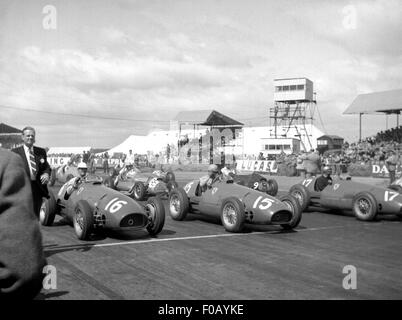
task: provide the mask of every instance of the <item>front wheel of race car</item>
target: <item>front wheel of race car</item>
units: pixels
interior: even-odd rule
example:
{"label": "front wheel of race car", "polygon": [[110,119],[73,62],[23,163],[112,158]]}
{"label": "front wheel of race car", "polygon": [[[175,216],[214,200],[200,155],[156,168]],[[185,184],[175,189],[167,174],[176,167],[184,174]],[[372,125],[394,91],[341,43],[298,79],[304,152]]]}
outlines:
{"label": "front wheel of race car", "polygon": [[133,186],[133,195],[134,199],[138,201],[142,201],[144,198],[146,194],[146,188],[143,182],[139,181],[136,181]]}
{"label": "front wheel of race car", "polygon": [[104,186],[105,186],[111,189],[116,190],[116,186],[113,178],[109,176],[110,177],[105,178],[104,183],[103,181]]}
{"label": "front wheel of race car", "polygon": [[374,220],[377,214],[377,202],[375,198],[371,193],[367,192],[361,192],[354,197],[353,202],[353,212],[358,220],[366,221],[370,221]]}
{"label": "front wheel of race car", "polygon": [[267,182],[268,187],[267,194],[274,197],[277,195],[278,191],[278,184],[276,180],[274,179],[269,179]]}
{"label": "front wheel of race car", "polygon": [[304,186],[300,184],[299,184],[292,186],[289,191],[289,194],[296,198],[301,206],[302,212],[304,212],[308,206],[310,202],[310,194],[308,189]]}
{"label": "front wheel of race car", "polygon": [[79,240],[84,240],[88,239],[92,232],[94,224],[94,219],[92,211],[87,201],[83,200],[79,200],[75,208],[75,211],[73,219],[73,223],[76,235]]}
{"label": "front wheel of race car", "polygon": [[150,221],[147,227],[147,230],[149,234],[154,236],[158,234],[162,231],[165,221],[165,211],[163,203],[161,199],[157,197],[153,197],[148,200],[148,201],[146,205],[147,210],[149,213],[149,219]]}
{"label": "front wheel of race car", "polygon": [[180,221],[185,219],[188,213],[189,209],[189,202],[187,194],[182,188],[177,188],[172,190],[169,196],[169,209],[170,215],[172,219]]}
{"label": "front wheel of race car", "polygon": [[244,206],[240,200],[233,197],[231,197],[223,201],[221,209],[221,220],[224,227],[226,231],[235,233],[240,232],[243,230],[245,222],[245,215]]}
{"label": "front wheel of race car", "polygon": [[299,202],[296,198],[289,194],[283,196],[279,198],[289,209],[292,212],[293,216],[290,222],[286,224],[282,224],[281,227],[286,230],[291,230],[297,227],[299,224],[302,218],[302,210]]}
{"label": "front wheel of race car", "polygon": [[49,191],[49,198],[43,198],[42,204],[40,210],[39,218],[40,222],[43,226],[51,226],[53,223],[56,215],[57,205],[56,200],[52,192]]}

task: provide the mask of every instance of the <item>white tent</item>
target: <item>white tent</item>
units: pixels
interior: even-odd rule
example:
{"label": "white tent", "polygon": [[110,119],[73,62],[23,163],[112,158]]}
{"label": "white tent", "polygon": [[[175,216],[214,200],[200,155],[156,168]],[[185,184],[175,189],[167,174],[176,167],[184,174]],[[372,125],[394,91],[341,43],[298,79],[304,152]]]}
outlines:
{"label": "white tent", "polygon": [[84,150],[85,152],[90,151],[91,147],[51,147],[47,153],[48,155],[61,154],[82,154]]}
{"label": "white tent", "polygon": [[133,150],[133,153],[142,154],[147,154],[147,150],[148,152],[152,147],[153,146],[149,144],[147,136],[142,136],[132,135],[128,137],[128,138],[118,145],[107,151],[109,155],[113,155],[113,153],[118,153],[122,152],[128,155],[129,151],[129,150]]}

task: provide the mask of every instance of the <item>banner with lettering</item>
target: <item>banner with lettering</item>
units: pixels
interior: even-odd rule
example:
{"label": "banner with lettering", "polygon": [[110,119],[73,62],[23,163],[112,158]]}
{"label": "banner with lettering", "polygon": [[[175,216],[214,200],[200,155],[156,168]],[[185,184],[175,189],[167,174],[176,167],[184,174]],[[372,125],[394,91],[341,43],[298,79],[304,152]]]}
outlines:
{"label": "banner with lettering", "polygon": [[258,160],[237,160],[237,165],[236,169],[240,171],[257,171],[276,174],[278,171],[278,167],[276,161]]}
{"label": "banner with lettering", "polygon": [[[47,158],[48,162],[52,169],[53,168],[57,168],[64,165],[67,165],[71,157],[53,157],[51,156]],[[109,160],[108,158],[109,167],[119,164],[119,159],[111,158]],[[95,167],[98,168],[102,168],[103,166],[103,160],[101,159],[95,159]]]}
{"label": "banner with lettering", "polygon": [[55,168],[68,164],[69,161],[71,157],[48,157],[47,160],[51,168]]}
{"label": "banner with lettering", "polygon": [[[379,178],[389,178],[389,171],[386,165],[375,164],[373,165],[372,166],[372,177]],[[399,178],[402,176],[402,165],[397,165],[396,170],[396,177]]]}

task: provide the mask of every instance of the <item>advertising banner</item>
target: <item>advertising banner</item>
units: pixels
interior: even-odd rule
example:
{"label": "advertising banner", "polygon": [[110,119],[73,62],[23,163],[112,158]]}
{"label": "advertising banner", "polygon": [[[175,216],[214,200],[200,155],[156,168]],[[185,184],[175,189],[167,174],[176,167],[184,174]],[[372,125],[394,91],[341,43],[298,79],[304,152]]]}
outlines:
{"label": "advertising banner", "polygon": [[278,171],[278,167],[276,163],[276,161],[258,160],[237,160],[237,165],[236,169],[240,171],[244,170],[245,171],[258,171],[266,173],[276,174]]}
{"label": "advertising banner", "polygon": [[47,160],[51,168],[55,168],[68,164],[69,161],[71,157],[48,157]]}
{"label": "advertising banner", "polygon": [[[51,167],[52,168],[56,168],[65,165],[67,165],[71,157],[53,157],[51,156],[47,158],[48,162]],[[108,159],[109,167],[119,164],[119,159],[111,158],[112,159]],[[102,168],[103,166],[103,160],[101,159],[95,159],[95,167],[98,168]]]}
{"label": "advertising banner", "polygon": [[[372,165],[372,177],[379,178],[389,178],[389,171],[386,165],[384,164],[376,164]],[[396,166],[396,177],[399,178],[402,176],[402,164],[401,166],[400,164]]]}

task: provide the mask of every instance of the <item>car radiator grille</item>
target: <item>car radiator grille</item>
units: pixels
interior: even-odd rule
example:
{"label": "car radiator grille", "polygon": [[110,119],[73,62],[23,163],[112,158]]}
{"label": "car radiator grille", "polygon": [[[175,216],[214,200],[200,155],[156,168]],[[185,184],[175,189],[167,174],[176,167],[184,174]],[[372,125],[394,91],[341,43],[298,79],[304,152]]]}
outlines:
{"label": "car radiator grille", "polygon": [[144,227],[147,223],[148,220],[147,217],[141,214],[129,214],[122,219],[120,223],[120,227],[124,228],[127,227]]}
{"label": "car radiator grille", "polygon": [[272,215],[271,222],[276,223],[285,223],[290,221],[292,217],[292,214],[288,211],[279,211]]}

